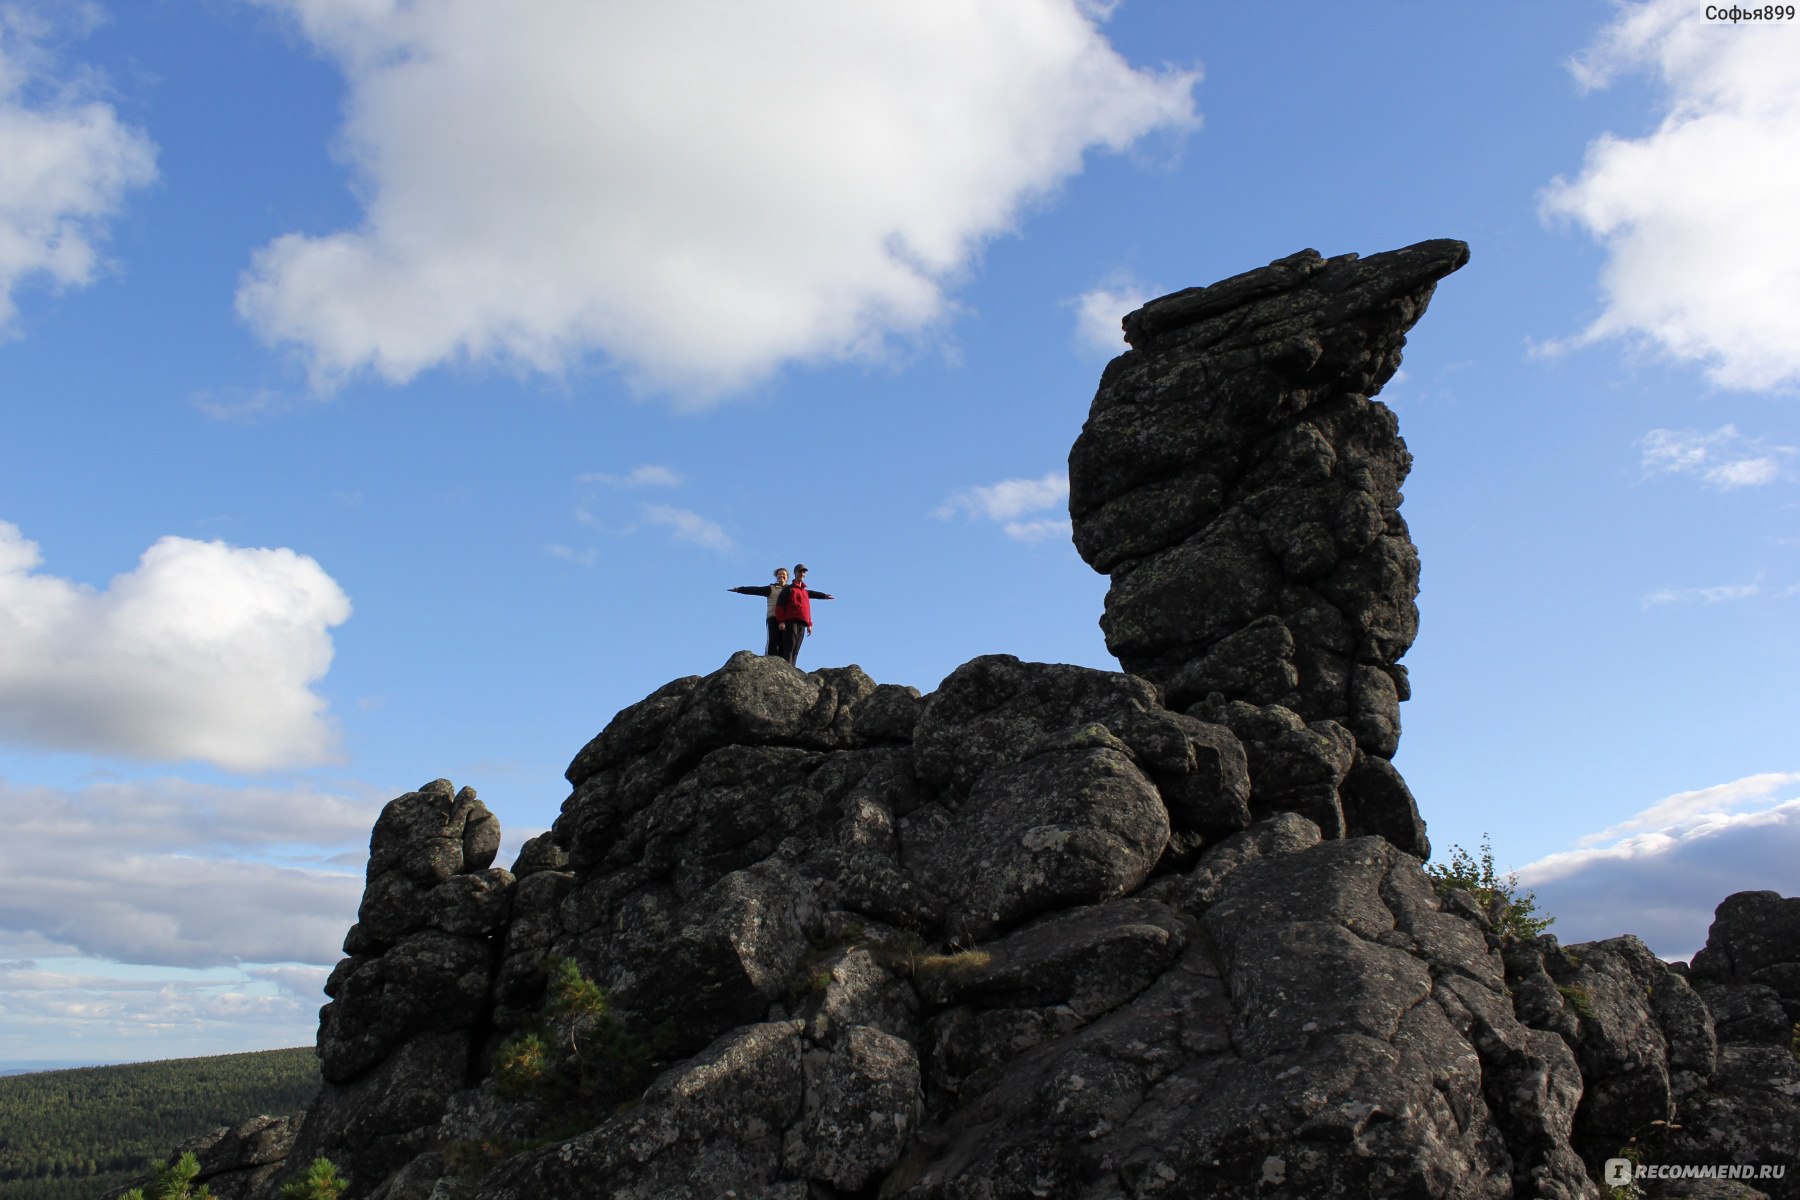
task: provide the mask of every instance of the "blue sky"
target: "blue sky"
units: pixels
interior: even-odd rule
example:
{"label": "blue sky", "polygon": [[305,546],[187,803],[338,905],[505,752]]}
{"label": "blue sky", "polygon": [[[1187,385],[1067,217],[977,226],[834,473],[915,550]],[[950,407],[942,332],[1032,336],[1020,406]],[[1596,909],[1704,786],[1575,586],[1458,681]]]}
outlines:
{"label": "blue sky", "polygon": [[1444,235],[1469,241],[1473,262],[1442,285],[1387,393],[1417,460],[1404,507],[1425,567],[1400,758],[1440,852],[1490,836],[1501,866],[1521,869],[1567,941],[1637,931],[1667,956],[1692,953],[1719,898],[1745,886],[1800,892],[1800,760],[1792,730],[1800,603],[1800,48],[1792,25],[1708,22],[1699,3],[1373,4],[664,4],[636,11],[553,0],[333,0],[0,4],[0,816],[12,835],[0,889],[0,1061],[124,1061],[303,1044],[358,897],[368,828],[383,801],[440,775],[477,788],[517,844],[555,819],[566,761],[623,705],[762,640],[757,602],[726,593],[799,558],[830,593],[801,665],[847,664],[924,691],[979,652],[1113,668],[1096,624],[1105,587],[1067,542],[1065,459],[1129,307],[1300,250],[1374,252]]}

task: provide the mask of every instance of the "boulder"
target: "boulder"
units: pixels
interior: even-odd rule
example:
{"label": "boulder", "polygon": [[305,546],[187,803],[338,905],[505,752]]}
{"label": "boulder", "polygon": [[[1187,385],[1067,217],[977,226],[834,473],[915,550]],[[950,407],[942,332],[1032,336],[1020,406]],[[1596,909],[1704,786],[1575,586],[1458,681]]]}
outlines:
{"label": "boulder", "polygon": [[1129,894],[1145,881],[1169,842],[1169,818],[1157,789],[1132,761],[1128,751],[1099,726],[1073,731],[1061,745],[1040,743],[1036,756],[986,773],[917,866],[927,886],[948,902],[950,927],[958,938],[978,939],[1054,908],[1092,903]]}
{"label": "boulder", "polygon": [[1790,1025],[1800,1024],[1800,897],[1784,898],[1772,890],[1734,893],[1719,904],[1704,948],[1694,956],[1691,969],[1693,981],[1703,988],[1710,984],[1758,985],[1769,988],[1779,1000]]}

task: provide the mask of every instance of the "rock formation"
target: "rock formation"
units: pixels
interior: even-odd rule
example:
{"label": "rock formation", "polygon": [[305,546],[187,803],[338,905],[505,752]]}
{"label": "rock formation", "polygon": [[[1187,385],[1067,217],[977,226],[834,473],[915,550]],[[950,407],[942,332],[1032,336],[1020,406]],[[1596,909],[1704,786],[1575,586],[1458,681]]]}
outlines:
{"label": "rock formation", "polygon": [[1252,748],[1309,745],[1306,786],[1273,802],[1314,819],[1329,837],[1375,833],[1421,858],[1430,850],[1412,798],[1389,762],[1399,742],[1399,704],[1410,690],[1400,659],[1417,634],[1418,558],[1398,509],[1411,461],[1392,411],[1371,398],[1399,367],[1404,336],[1424,311],[1438,280],[1467,263],[1466,245],[1443,239],[1361,259],[1351,254],[1328,260],[1309,250],[1223,282],[1162,297],[1124,318],[1131,350],[1110,363],[1069,461],[1075,544],[1085,560],[1112,578],[1102,622],[1108,646],[1127,671],[1159,684],[1170,707],[1226,723]]}
{"label": "rock formation", "polygon": [[927,697],[842,666],[803,674],[782,660],[740,652],[712,674],[676,680],[619,713],[574,759],[561,816],[507,871],[490,868],[499,829],[472,792],[440,780],[390,803],[375,830],[363,907],[332,980],[318,1035],[326,1082],[287,1161],[290,1176],[324,1153],[376,1200],[1001,1200],[1016,1197],[1596,1197],[1604,1162],[1627,1149],[1649,1161],[1785,1166],[1786,1180],[1649,1194],[1799,1196],[1800,1069],[1786,1043],[1800,1009],[1800,902],[1759,893],[1728,899],[1689,977],[1628,936],[1576,947],[1510,937],[1466,893],[1436,888],[1419,863],[1427,842],[1410,794],[1391,766],[1415,613],[1416,559],[1397,510],[1408,458],[1392,414],[1373,399],[1438,279],[1465,261],[1461,243],[1433,242],[1363,260],[1303,253],[1220,284],[1155,301],[1125,320],[1134,348],[1109,366],[1070,465],[1076,540],[1086,560],[1114,576],[1103,626],[1129,674],[987,656],[962,665]]}
{"label": "rock formation", "polygon": [[514,876],[491,865],[500,845],[501,825],[468,787],[458,792],[447,780],[437,780],[386,805],[372,833],[365,891],[357,921],[345,937],[345,954],[324,987],[332,1001],[322,1009],[318,1043],[324,1087],[309,1112],[291,1155],[298,1164],[324,1153],[352,1164],[365,1185],[387,1175],[436,1143],[436,1130],[451,1097],[479,1077],[497,955],[513,902]]}

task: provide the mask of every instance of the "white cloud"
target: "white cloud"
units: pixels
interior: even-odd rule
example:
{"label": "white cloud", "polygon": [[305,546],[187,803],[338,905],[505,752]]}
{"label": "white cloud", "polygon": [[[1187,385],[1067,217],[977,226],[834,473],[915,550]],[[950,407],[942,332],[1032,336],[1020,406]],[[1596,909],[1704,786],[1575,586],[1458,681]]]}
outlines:
{"label": "white cloud", "polygon": [[[307,789],[229,788],[166,778],[145,783],[103,783],[75,791],[0,784],[0,826],[32,853],[16,856],[0,879],[0,927],[9,937],[32,936],[70,947],[84,955],[130,963],[188,967],[335,962],[360,898],[368,832],[381,806],[372,797],[354,798]],[[332,869],[328,862],[353,850],[351,867]]]}
{"label": "white cloud", "polygon": [[1069,492],[1067,472],[1051,472],[1039,479],[1008,479],[995,484],[972,487],[954,495],[933,514],[940,518],[948,518],[961,512],[999,522],[1015,519],[1044,509],[1066,504]]}
{"label": "white cloud", "polygon": [[582,483],[597,483],[619,488],[632,489],[646,487],[677,487],[683,482],[682,476],[671,468],[656,464],[643,464],[622,475],[600,472],[584,473],[576,478]]}
{"label": "white cloud", "polygon": [[1042,518],[1025,521],[1008,521],[1001,524],[1006,535],[1020,541],[1035,542],[1054,537],[1072,537],[1072,523],[1069,518]]}
{"label": "white cloud", "polygon": [[1540,910],[1558,919],[1553,930],[1565,944],[1635,932],[1661,955],[1686,958],[1703,945],[1714,908],[1728,895],[1738,891],[1768,889],[1795,893],[1794,863],[1800,860],[1800,773],[1766,773],[1713,787],[1675,794],[1600,833],[1582,839],[1583,849],[1550,855],[1517,871],[1520,885],[1536,893]]}
{"label": "white cloud", "polygon": [[1076,313],[1076,337],[1078,345],[1085,349],[1109,356],[1116,355],[1129,348],[1124,339],[1121,322],[1123,317],[1156,295],[1155,290],[1130,278],[1116,278],[1083,293],[1074,302]]}
{"label": "white cloud", "polygon": [[599,560],[598,552],[591,548],[577,549],[561,544],[547,544],[544,549],[552,556],[579,566],[588,567],[595,566]]}
{"label": "white cloud", "polygon": [[1772,455],[1758,458],[1733,460],[1707,472],[1708,481],[1726,489],[1745,486],[1756,486],[1773,482],[1780,475],[1780,461]]}
{"label": "white cloud", "polygon": [[[575,517],[578,522],[614,536],[630,536],[647,527],[667,529],[675,539],[723,553],[735,552],[737,544],[719,524],[689,509],[663,504],[639,503],[635,520],[609,515],[610,502],[601,502],[598,512],[591,503],[583,502],[575,508]],[[592,472],[577,476],[577,483],[622,490],[680,487],[684,481],[680,474],[666,465],[642,464],[623,474]],[[545,547],[554,556],[585,566],[593,566],[599,556],[592,550],[577,551],[562,544]],[[596,493],[589,492],[589,500],[597,499]]]}
{"label": "white cloud", "polygon": [[1781,790],[1793,790],[1800,782],[1800,773],[1762,773],[1720,785],[1674,794],[1622,822],[1580,839],[1578,844],[1585,847],[1648,831],[1721,819],[1726,812],[1759,802],[1766,806]]}
{"label": "white cloud", "polygon": [[[42,279],[59,288],[89,284],[99,270],[107,220],[116,213],[128,191],[155,179],[155,147],[142,133],[123,124],[114,108],[96,97],[92,77],[78,69],[61,73],[48,45],[58,31],[38,6],[0,4],[0,297],[0,334],[7,332],[17,314],[15,290],[27,280]],[[58,15],[78,26],[96,19],[91,5],[73,5]]]}
{"label": "white cloud", "polygon": [[1708,433],[1692,430],[1652,429],[1639,440],[1642,467],[1646,475],[1678,474],[1694,476],[1705,483],[1724,490],[1773,483],[1782,477],[1784,466],[1800,451],[1794,447],[1770,444],[1741,435],[1734,425],[1728,424]]}
{"label": "white cloud", "polygon": [[263,418],[294,407],[294,399],[272,389],[227,387],[198,391],[189,397],[190,405],[209,418],[223,422],[242,424],[253,424]]}
{"label": "white cloud", "polygon": [[238,294],[238,311],[266,341],[297,346],[319,382],[367,369],[398,383],[442,362],[500,360],[551,373],[600,350],[640,383],[697,400],[750,383],[786,362],[879,357],[893,337],[922,333],[950,309],[944,290],[972,265],[984,241],[1016,227],[1023,209],[1078,172],[1088,149],[1125,150],[1151,131],[1191,129],[1196,72],[1133,70],[1075,0],[995,0],[991,3],[801,0],[745,5],[676,0],[650,5],[593,4],[587,0],[349,4],[339,0],[262,0],[295,16],[304,34],[336,62],[349,85],[341,146],[366,200],[361,226],[318,236],[290,232],[258,250]]}
{"label": "white cloud", "polygon": [[277,965],[249,968],[245,973],[250,977],[271,982],[285,994],[315,1005],[319,1003],[323,993],[323,986],[329,976],[330,968],[325,966]]}
{"label": "white cloud", "polygon": [[145,551],[134,570],[116,576],[104,591],[36,571],[42,557],[15,525],[0,521],[0,740],[33,746],[160,760],[200,759],[239,771],[327,761],[335,752],[336,734],[323,698],[310,689],[328,670],[333,653],[329,629],[350,617],[350,600],[316,561],[287,549],[255,549],[167,536]]}
{"label": "white cloud", "polygon": [[721,526],[689,510],[665,505],[642,505],[641,510],[643,520],[650,525],[668,528],[676,539],[724,553],[735,551],[736,543]]}
{"label": "white cloud", "polygon": [[1654,0],[1628,6],[1573,68],[1584,87],[1603,87],[1624,71],[1653,70],[1668,90],[1666,114],[1655,131],[1637,140],[1604,134],[1589,145],[1582,171],[1573,181],[1558,177],[1541,197],[1545,216],[1573,220],[1600,241],[1610,255],[1600,277],[1605,309],[1571,345],[1612,337],[1644,338],[1675,358],[1701,362],[1717,386],[1767,390],[1800,381],[1800,232],[1800,159],[1793,130],[1800,127],[1800,33],[1791,22],[1729,23],[1703,20],[1690,0]]}
{"label": "white cloud", "polygon": [[0,1057],[23,1061],[43,1061],[47,1046],[71,1060],[110,1062],[211,1054],[303,1045],[313,1039],[321,996],[317,983],[303,995],[303,974],[322,983],[327,973],[323,968],[289,967],[226,973],[172,969],[150,974],[121,975],[100,964],[80,962],[0,968]]}
{"label": "white cloud", "polygon": [[1745,584],[1719,585],[1706,587],[1662,588],[1646,596],[1641,605],[1646,609],[1672,604],[1698,603],[1708,605],[1748,599],[1764,594],[1762,584],[1753,582]]}
{"label": "white cloud", "polygon": [[994,484],[971,487],[953,495],[932,514],[939,519],[949,519],[961,514],[971,519],[980,518],[999,524],[1008,537],[1031,543],[1052,536],[1069,536],[1072,525],[1066,516],[1036,516],[1046,510],[1066,510],[1069,488],[1066,471],[1049,473],[1038,479],[1007,479]]}

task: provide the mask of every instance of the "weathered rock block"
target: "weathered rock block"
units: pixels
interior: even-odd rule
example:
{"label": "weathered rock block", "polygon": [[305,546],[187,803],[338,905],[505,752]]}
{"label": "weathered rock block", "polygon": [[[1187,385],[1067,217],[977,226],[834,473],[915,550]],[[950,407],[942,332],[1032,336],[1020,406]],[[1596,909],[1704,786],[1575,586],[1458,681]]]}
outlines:
{"label": "weathered rock block", "polygon": [[979,938],[1041,912],[1123,896],[1139,887],[1159,860],[1169,838],[1168,814],[1155,787],[1134,765],[1125,749],[1096,726],[1092,745],[1073,744],[985,774],[920,867],[928,885],[950,904],[949,926],[961,937]]}
{"label": "weathered rock block", "polygon": [[901,1157],[915,1128],[921,1106],[919,1062],[914,1044],[868,1025],[848,1026],[833,1047],[809,1049],[802,1057],[804,1098],[800,1120],[790,1127],[784,1147],[784,1167],[790,1173],[849,1192],[857,1192],[885,1176]]}
{"label": "weathered rock block", "polygon": [[1740,892],[1728,897],[1718,905],[1705,947],[1693,957],[1692,978],[1699,987],[1717,983],[1761,985],[1770,988],[1779,999],[1791,1024],[1800,1024],[1800,897],[1783,898],[1773,891]]}

